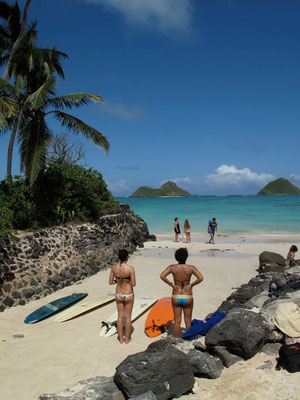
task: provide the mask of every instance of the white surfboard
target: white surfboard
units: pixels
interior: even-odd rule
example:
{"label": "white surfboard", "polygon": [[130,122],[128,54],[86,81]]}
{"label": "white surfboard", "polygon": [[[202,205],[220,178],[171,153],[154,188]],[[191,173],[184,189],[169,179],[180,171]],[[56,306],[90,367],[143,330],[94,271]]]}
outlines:
{"label": "white surfboard", "polygon": [[[154,304],[158,301],[157,300],[156,298],[135,298],[132,313],[132,322],[135,320],[148,309]],[[104,321],[101,322],[102,326],[101,327],[99,336],[102,337],[108,337],[113,335],[118,332],[117,331],[117,324],[118,312],[115,312],[108,320]]]}
{"label": "white surfboard", "polygon": [[113,295],[108,295],[104,296],[99,296],[99,297],[83,301],[63,311],[56,316],[54,320],[56,322],[63,322],[69,320],[89,311],[106,304],[111,302],[115,300],[115,296]]}

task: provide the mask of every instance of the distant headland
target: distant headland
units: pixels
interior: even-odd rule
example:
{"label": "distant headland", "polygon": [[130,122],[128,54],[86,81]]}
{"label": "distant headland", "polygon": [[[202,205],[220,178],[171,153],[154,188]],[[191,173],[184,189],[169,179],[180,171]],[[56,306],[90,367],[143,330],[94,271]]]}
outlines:
{"label": "distant headland", "polygon": [[265,186],[258,192],[258,195],[295,195],[295,194],[299,195],[300,193],[300,189],[294,185],[286,179],[282,178],[279,178],[275,180],[270,182]]}
{"label": "distant headland", "polygon": [[168,181],[159,188],[156,189],[145,186],[142,186],[135,191],[130,197],[187,197],[192,195],[188,193],[188,192],[180,188],[173,182],[172,181]]}

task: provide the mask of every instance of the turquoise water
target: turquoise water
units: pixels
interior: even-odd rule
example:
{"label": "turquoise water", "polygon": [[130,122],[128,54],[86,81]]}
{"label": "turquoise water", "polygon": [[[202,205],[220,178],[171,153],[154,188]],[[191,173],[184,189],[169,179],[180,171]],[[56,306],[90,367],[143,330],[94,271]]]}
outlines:
{"label": "turquoise water", "polygon": [[293,233],[300,233],[300,195],[291,195],[289,196],[210,196],[175,198],[118,198],[121,204],[129,204],[131,209],[145,220],[151,233],[160,234],[173,232],[174,217],[178,217],[182,232],[184,221],[187,218],[192,226],[192,233],[207,233],[208,220],[214,217],[217,219],[219,233],[233,235],[247,233],[272,233],[276,234]]}

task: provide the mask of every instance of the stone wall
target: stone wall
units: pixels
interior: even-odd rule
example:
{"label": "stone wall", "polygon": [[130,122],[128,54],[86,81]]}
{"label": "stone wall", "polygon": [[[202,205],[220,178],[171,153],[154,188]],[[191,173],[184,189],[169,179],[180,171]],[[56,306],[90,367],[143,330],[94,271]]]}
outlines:
{"label": "stone wall", "polygon": [[142,247],[144,241],[155,238],[150,235],[146,224],[141,218],[130,210],[128,206],[121,206],[121,213],[112,215],[102,216],[97,223],[89,223],[78,225],[69,225],[53,227],[23,234],[13,238],[7,236],[0,239],[0,311],[12,306],[23,305],[32,299],[38,299],[66,286],[72,285],[77,281],[107,268],[116,261],[119,248],[126,248],[129,252],[133,252],[137,246]]}

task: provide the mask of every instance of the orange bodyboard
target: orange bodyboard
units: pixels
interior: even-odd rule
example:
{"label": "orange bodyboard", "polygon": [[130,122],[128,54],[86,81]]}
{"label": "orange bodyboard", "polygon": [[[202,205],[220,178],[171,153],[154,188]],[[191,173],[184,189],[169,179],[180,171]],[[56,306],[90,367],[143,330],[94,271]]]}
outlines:
{"label": "orange bodyboard", "polygon": [[171,301],[172,303],[172,297],[166,297],[159,300],[153,307],[149,313],[146,320],[145,327],[145,332],[147,336],[152,337],[156,337],[165,332],[169,328],[172,323],[174,319],[174,315],[172,306]]}

